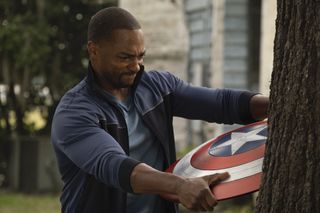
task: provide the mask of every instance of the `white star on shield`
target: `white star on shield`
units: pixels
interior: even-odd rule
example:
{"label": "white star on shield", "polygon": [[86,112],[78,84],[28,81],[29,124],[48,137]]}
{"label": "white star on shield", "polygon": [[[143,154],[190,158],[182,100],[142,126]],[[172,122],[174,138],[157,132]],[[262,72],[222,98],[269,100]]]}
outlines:
{"label": "white star on shield", "polygon": [[224,143],[220,144],[213,149],[217,149],[231,145],[231,152],[233,156],[242,146],[248,142],[253,141],[262,140],[264,140],[268,137],[260,135],[257,134],[267,127],[262,127],[246,133],[240,132],[232,132],[231,135],[231,139],[228,141]]}

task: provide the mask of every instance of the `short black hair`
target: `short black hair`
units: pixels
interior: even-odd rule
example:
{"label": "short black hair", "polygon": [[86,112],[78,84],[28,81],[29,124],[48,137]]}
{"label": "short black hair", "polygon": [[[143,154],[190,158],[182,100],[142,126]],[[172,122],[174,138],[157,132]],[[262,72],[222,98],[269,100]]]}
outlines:
{"label": "short black hair", "polygon": [[141,29],[141,27],[139,23],[133,15],[127,11],[121,8],[117,7],[109,7],[99,11],[94,15],[92,17],[89,23],[88,28],[88,41],[98,42],[103,39],[105,39],[109,36],[110,36],[113,30],[120,29],[125,29],[132,30]]}

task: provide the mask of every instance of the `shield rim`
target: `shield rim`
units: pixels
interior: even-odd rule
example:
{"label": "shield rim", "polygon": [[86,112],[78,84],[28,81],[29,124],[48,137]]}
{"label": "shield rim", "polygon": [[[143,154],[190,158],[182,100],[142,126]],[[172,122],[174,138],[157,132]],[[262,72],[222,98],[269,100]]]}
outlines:
{"label": "shield rim", "polygon": [[[241,196],[258,191],[261,183],[262,171],[250,176],[229,182],[221,183],[211,188],[211,190],[214,194],[217,200],[220,201]],[[207,144],[201,147],[195,147],[191,152],[195,149],[198,149],[193,155],[191,159],[193,159],[194,155],[202,149],[209,149],[212,145],[214,143],[227,135],[239,130],[253,126],[257,126],[263,124],[267,124],[267,121],[260,121],[254,123],[243,126],[227,132],[213,139],[210,139],[202,144]],[[162,197],[168,200],[179,203],[179,200],[177,196],[172,194],[161,194]],[[172,173],[176,165],[183,157],[176,161],[167,168],[166,172]],[[189,166],[192,166],[191,161]],[[265,145],[263,145],[263,146],[265,150]],[[237,190],[238,187],[241,190]],[[227,169],[226,167],[222,169]]]}

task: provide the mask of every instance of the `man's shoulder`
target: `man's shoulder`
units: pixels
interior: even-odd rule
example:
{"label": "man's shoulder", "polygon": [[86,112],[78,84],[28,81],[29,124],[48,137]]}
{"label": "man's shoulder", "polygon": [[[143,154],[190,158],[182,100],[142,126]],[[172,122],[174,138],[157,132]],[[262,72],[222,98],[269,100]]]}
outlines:
{"label": "man's shoulder", "polygon": [[90,91],[87,84],[86,79],[84,79],[69,90],[64,94],[59,103],[58,108],[59,109],[64,109],[73,108],[75,107],[80,110],[80,109],[91,108],[95,105],[93,100],[93,96],[91,94],[90,96]]}
{"label": "man's shoulder", "polygon": [[151,84],[158,87],[163,88],[167,88],[167,89],[171,88],[171,89],[175,87],[176,85],[180,80],[179,78],[175,76],[171,73],[167,71],[151,70],[150,71],[146,71],[144,76],[143,76],[142,80],[144,83]]}
{"label": "man's shoulder", "polygon": [[153,79],[157,78],[155,79],[161,78],[165,79],[175,77],[175,76],[168,71],[162,70],[149,70],[145,72],[145,76],[149,77],[149,78]]}

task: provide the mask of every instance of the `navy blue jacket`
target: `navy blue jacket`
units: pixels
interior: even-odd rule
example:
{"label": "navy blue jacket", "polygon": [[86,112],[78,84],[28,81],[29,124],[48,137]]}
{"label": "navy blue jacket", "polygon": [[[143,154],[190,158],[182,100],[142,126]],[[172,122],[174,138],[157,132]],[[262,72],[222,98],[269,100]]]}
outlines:
{"label": "navy blue jacket", "polygon": [[[88,76],[63,96],[55,112],[52,127],[52,141],[57,158],[60,171],[64,185],[61,197],[62,211],[67,213],[80,212],[100,213],[104,212],[121,213],[126,213],[126,192],[132,192],[130,177],[132,171],[139,162],[129,157],[128,137],[126,123],[121,110],[107,99],[102,92],[97,89],[92,69],[89,65]],[[235,123],[246,124],[254,121],[251,116],[249,108],[249,101],[254,94],[250,92],[225,89],[213,89],[193,86],[181,80],[167,72],[150,71],[145,73],[142,68],[137,76],[131,91],[135,106],[148,128],[154,133],[161,144],[165,158],[165,168],[176,160],[172,120],[173,116],[202,120],[213,122],[231,124]],[[167,201],[167,212],[177,212],[177,206]]]}

